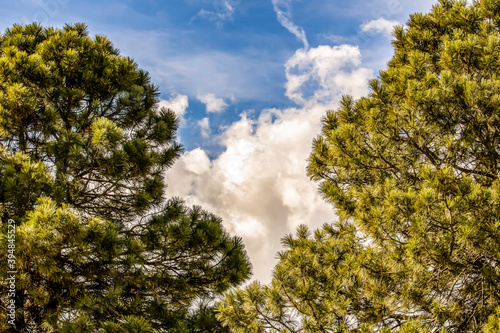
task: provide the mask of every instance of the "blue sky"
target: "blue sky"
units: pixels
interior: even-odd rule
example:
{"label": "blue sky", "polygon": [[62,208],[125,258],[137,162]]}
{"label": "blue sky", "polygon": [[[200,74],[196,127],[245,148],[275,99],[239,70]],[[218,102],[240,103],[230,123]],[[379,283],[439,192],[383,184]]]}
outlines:
{"label": "blue sky", "polygon": [[336,219],[332,209],[316,195],[316,184],[311,183],[304,172],[312,140],[319,131],[321,117],[327,109],[335,108],[341,95],[347,93],[358,97],[368,93],[366,82],[384,68],[392,53],[390,32],[394,23],[405,24],[410,13],[429,10],[434,1],[390,0],[251,0],[128,0],[122,1],[32,0],[0,1],[0,32],[16,23],[41,22],[45,25],[61,27],[66,23],[85,22],[92,34],[106,35],[124,55],[134,58],[141,68],[147,70],[161,91],[162,105],[173,108],[183,120],[178,136],[185,149],[184,155],[167,174],[168,194],[183,197],[189,204],[198,204],[222,216],[227,229],[243,237],[254,266],[255,277],[267,282],[284,234],[293,232],[298,224],[306,224],[314,228]]}
{"label": "blue sky", "polygon": [[[219,127],[232,123],[243,110],[255,110],[255,116],[265,107],[286,107],[295,105],[285,95],[284,85],[286,81],[283,65],[302,45],[301,41],[280,24],[271,0],[230,0],[108,1],[34,0],[1,1],[1,31],[14,23],[25,23],[36,20],[46,25],[61,26],[65,23],[86,22],[92,34],[106,34],[123,54],[135,58],[141,67],[149,71],[153,79],[160,87],[163,99],[175,94],[183,94],[189,97],[189,108],[186,116],[187,124],[192,125],[204,117],[204,105],[196,97],[201,94],[214,93],[216,98],[223,98],[229,106],[223,114],[210,115],[211,126],[216,134]],[[382,68],[390,55],[389,40],[383,35],[370,36],[361,32],[360,25],[383,15],[386,19],[404,22],[411,8],[409,1],[354,1],[348,0],[328,1],[310,0],[306,1],[278,1],[279,8],[290,13],[290,19],[305,32],[310,46],[339,44],[347,42],[354,42],[367,52],[363,54],[364,62],[376,71]],[[199,146],[209,149],[211,158],[221,152],[215,145],[203,138],[190,126],[179,131],[183,143],[188,150]],[[428,9],[430,5],[421,5],[417,10]],[[381,45],[385,47],[377,52],[371,50]]]}

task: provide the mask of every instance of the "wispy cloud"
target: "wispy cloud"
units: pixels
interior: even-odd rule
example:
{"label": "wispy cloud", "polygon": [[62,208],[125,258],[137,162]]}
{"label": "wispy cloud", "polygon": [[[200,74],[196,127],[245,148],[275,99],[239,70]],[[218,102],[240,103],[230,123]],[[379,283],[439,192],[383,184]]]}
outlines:
{"label": "wispy cloud", "polygon": [[144,59],[153,64],[152,68],[147,68],[151,74],[164,91],[179,91],[191,97],[195,97],[201,93],[211,92],[217,96],[227,96],[232,95],[238,100],[260,99],[269,98],[269,92],[277,87],[266,85],[270,76],[277,76],[281,74],[283,64],[259,54],[245,54],[241,55],[201,48],[192,54],[182,50],[177,54],[160,57],[154,57],[145,53]]}
{"label": "wispy cloud", "polygon": [[304,49],[308,49],[309,47],[308,41],[304,29],[300,27],[293,23],[292,19],[291,10],[291,0],[272,0],[273,8],[276,13],[278,21],[281,25],[298,38],[304,45]]}
{"label": "wispy cloud", "polygon": [[211,19],[215,19],[219,24],[224,21],[232,19],[235,11],[235,5],[231,1],[227,0],[219,0],[214,3],[216,9],[212,11],[204,9],[201,9],[196,15],[191,18],[190,23],[191,23],[195,20],[200,17],[207,17]]}
{"label": "wispy cloud", "polygon": [[206,111],[209,113],[220,113],[225,111],[228,106],[228,105],[222,98],[218,98],[212,93],[207,93],[209,94],[199,95],[198,94],[197,99],[206,105]]}

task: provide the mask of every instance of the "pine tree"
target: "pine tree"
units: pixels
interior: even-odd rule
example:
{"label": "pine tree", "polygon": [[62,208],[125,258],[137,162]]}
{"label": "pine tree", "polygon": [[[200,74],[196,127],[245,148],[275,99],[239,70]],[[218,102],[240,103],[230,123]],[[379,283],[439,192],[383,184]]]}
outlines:
{"label": "pine tree", "polygon": [[84,24],[68,25],[62,30],[32,24],[25,26],[15,26],[7,30],[1,40],[0,77],[0,137],[2,144],[12,152],[23,152],[35,161],[43,161],[56,178],[54,197],[58,203],[65,202],[87,213],[123,220],[161,203],[163,190],[162,171],[174,162],[180,151],[180,146],[174,141],[177,124],[174,112],[157,109],[158,89],[150,81],[148,74],[138,69],[132,60],[121,56],[108,39],[102,36],[91,39]]}
{"label": "pine tree", "polygon": [[[343,224],[352,225],[361,248],[348,281],[360,281],[356,292],[351,291],[352,282],[345,282],[346,274],[334,278],[345,295],[344,301],[328,294],[336,289],[327,285],[320,290],[332,302],[324,312],[333,311],[343,303],[350,327],[329,323],[324,332],[368,331],[401,332],[493,332],[499,327],[500,291],[500,148],[500,2],[496,0],[481,0],[469,5],[464,1],[442,0],[427,14],[413,13],[406,27],[400,26],[394,30],[394,55],[386,70],[380,72],[379,78],[370,82],[371,92],[369,96],[356,100],[348,96],[344,97],[339,108],[326,113],[321,134],[314,142],[308,168],[309,175],[320,184],[320,191],[326,200],[333,204],[341,222],[334,228],[340,232]],[[261,303],[252,303],[249,292],[238,291],[240,299],[231,294],[219,305],[220,317],[232,328],[257,327],[263,321],[259,314]],[[281,304],[274,312],[261,312],[275,320],[284,310],[300,312],[307,301]],[[285,263],[281,257],[271,286],[286,281],[277,272]],[[317,264],[302,255],[296,266],[304,264],[309,271]],[[287,331],[311,331],[304,321]],[[271,311],[273,304],[269,292],[262,303]],[[324,279],[318,276],[307,283],[321,286]],[[239,316],[233,298],[247,311]],[[348,262],[331,262],[333,269],[339,269]],[[285,297],[288,292],[277,290],[279,297]],[[311,308],[326,302],[320,298]],[[361,299],[365,300],[366,307],[358,307]],[[295,284],[295,292],[300,290],[300,284]],[[329,250],[325,252],[333,255],[338,252]],[[325,242],[318,240],[316,247]]]}
{"label": "pine tree", "polygon": [[[12,26],[0,39],[0,215],[1,219],[0,260],[7,264],[9,243],[9,221],[15,221],[16,317],[14,326],[7,323],[6,311],[0,312],[0,329],[21,332],[192,332],[193,306],[201,299],[211,299],[245,280],[250,275],[250,266],[240,238],[232,237],[225,231],[219,218],[197,207],[188,208],[178,199],[165,199],[163,173],[180,154],[181,148],[175,137],[178,121],[173,111],[158,107],[158,90],[132,60],[121,56],[106,37],[89,38],[85,24],[66,25],[63,29],[45,28],[37,24]],[[5,310],[10,300],[6,293],[1,292],[1,307]],[[1,271],[3,289],[8,288],[7,269]]]}
{"label": "pine tree", "polygon": [[345,332],[358,329],[368,329],[367,325],[359,325],[362,321],[371,316],[375,310],[371,303],[359,291],[366,285],[358,272],[362,269],[360,264],[364,255],[361,242],[356,236],[356,229],[351,225],[346,224],[335,227],[327,224],[312,234],[305,225],[298,227],[296,237],[286,236],[281,240],[285,250],[278,254],[279,262],[274,269],[272,283],[268,287],[255,281],[244,289],[239,289],[228,292],[225,299],[217,305],[218,317],[234,332],[294,332]]}

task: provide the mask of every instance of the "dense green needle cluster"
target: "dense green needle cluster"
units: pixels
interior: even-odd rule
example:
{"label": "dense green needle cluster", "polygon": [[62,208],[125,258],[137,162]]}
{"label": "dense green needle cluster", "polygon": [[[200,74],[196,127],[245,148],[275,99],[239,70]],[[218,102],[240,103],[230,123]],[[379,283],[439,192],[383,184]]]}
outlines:
{"label": "dense green needle cluster", "polygon": [[362,247],[356,236],[356,230],[352,225],[344,224],[336,228],[326,225],[312,234],[305,226],[298,227],[297,238],[289,236],[283,238],[282,243],[285,249],[278,254],[279,262],[274,271],[272,283],[268,287],[256,281],[245,288],[232,291],[226,294],[226,298],[218,306],[218,317],[235,332],[335,332],[348,331],[349,321],[353,322],[366,317],[365,311],[370,309],[369,302],[358,293],[363,286],[363,280],[358,276],[360,255]]}
{"label": "dense green needle cluster", "polygon": [[321,133],[314,142],[308,168],[311,178],[320,182],[320,193],[335,207],[340,222],[333,226],[325,226],[312,236],[301,227],[296,238],[284,238],[285,251],[281,254],[270,286],[253,285],[230,293],[219,306],[219,318],[235,332],[499,332],[500,326],[500,0],[481,0],[469,5],[464,1],[442,0],[427,14],[413,14],[405,27],[397,27],[394,32],[394,56],[378,79],[371,81],[371,95],[358,100],[345,96],[337,110],[326,112]]}
{"label": "dense green needle cluster", "polygon": [[181,148],[175,139],[178,120],[173,111],[158,107],[159,93],[146,72],[140,70],[132,60],[121,56],[105,36],[90,38],[84,24],[67,25],[63,29],[45,28],[37,24],[12,26],[0,38],[0,213],[1,223],[0,252],[2,289],[7,288],[8,221],[15,220],[16,325],[9,325],[5,310],[10,301],[3,290],[1,296],[0,331],[32,332],[196,332],[207,327],[199,318],[213,321],[206,331],[221,332],[210,307],[204,303],[245,280],[250,275],[250,266],[240,238],[230,236],[224,229],[219,218],[196,207],[188,208],[178,199],[165,200],[164,191],[164,172],[180,154]]}

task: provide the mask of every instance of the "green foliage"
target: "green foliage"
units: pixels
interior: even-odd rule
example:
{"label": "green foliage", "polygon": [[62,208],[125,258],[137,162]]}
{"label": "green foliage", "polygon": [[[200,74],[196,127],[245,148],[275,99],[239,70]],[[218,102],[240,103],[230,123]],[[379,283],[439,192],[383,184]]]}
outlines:
{"label": "green foliage", "polygon": [[28,157],[20,153],[11,156],[5,149],[0,148],[0,215],[3,220],[9,217],[18,218],[26,213],[25,212],[32,209],[39,197],[50,195],[54,184],[53,180],[47,173],[45,165],[42,162],[32,163]]}
{"label": "green foliage", "polygon": [[279,262],[274,271],[271,285],[265,287],[256,281],[243,289],[232,291],[226,294],[226,298],[218,305],[218,317],[235,332],[346,332],[350,330],[362,332],[363,327],[359,327],[360,319],[370,316],[371,306],[359,291],[364,284],[363,279],[357,274],[360,269],[361,244],[352,225],[339,225],[335,227],[326,224],[322,229],[316,231],[313,236],[305,225],[298,228],[297,237],[286,236],[282,241],[285,250],[278,255]]}
{"label": "green foliage", "polygon": [[102,36],[88,37],[86,26],[79,24],[72,26],[68,25],[62,30],[33,25],[15,26],[7,30],[0,40],[0,142],[12,152],[22,151],[34,160],[46,163],[55,175],[57,185],[54,189],[54,198],[60,203],[65,202],[92,214],[123,220],[142,212],[162,201],[164,168],[171,165],[180,152],[180,147],[174,140],[178,121],[171,110],[157,110],[158,93],[157,88],[151,84],[148,74],[138,69],[132,60],[121,56],[108,39]]}
{"label": "green foliage", "polygon": [[499,332],[500,330],[500,308],[497,308],[495,313],[494,313],[489,317],[487,322],[485,326],[484,327],[484,333],[490,333]]}
{"label": "green foliage", "polygon": [[[320,182],[320,192],[335,208],[342,223],[332,228],[342,235],[338,242],[355,243],[338,262],[328,262],[322,270],[334,269],[338,276],[319,274],[322,261],[304,252],[291,263],[289,249],[281,256],[271,286],[262,287],[257,285],[230,293],[219,306],[220,318],[235,331],[326,332],[368,331],[399,332],[467,332],[496,331],[500,298],[500,191],[500,18],[499,1],[478,1],[470,6],[464,1],[441,0],[428,14],[412,14],[406,28],[399,26],[394,31],[394,56],[378,79],[370,81],[371,95],[357,100],[347,96],[343,98],[338,109],[326,112],[322,132],[314,142],[308,168],[311,178]],[[284,247],[298,251],[289,244],[301,241],[303,231],[299,228],[298,239],[285,242]],[[326,246],[329,241],[318,239],[311,243],[316,247]],[[343,318],[345,324],[331,320],[332,312]],[[342,233],[346,225],[351,225],[356,232]],[[338,250],[325,248],[324,253],[334,255]],[[289,282],[290,289],[276,288]],[[344,298],[339,298],[337,283]],[[309,308],[319,314],[316,319]]]}
{"label": "green foliage", "polygon": [[[11,329],[17,332],[224,332],[209,306],[193,312],[200,299],[213,300],[229,288],[243,282],[250,274],[250,265],[240,238],[230,236],[224,229],[220,219],[198,207],[188,208],[178,199],[164,200],[164,172],[178,157],[181,149],[175,138],[178,121],[172,110],[158,109],[158,89],[151,84],[148,74],[138,69],[132,60],[122,57],[105,37],[88,38],[85,24],[76,24],[60,30],[33,24],[9,28],[0,40],[0,261],[7,263],[9,241],[8,224],[12,219],[16,222],[15,253],[16,284],[15,299],[17,312],[15,326],[10,328],[5,311],[0,311],[0,331]],[[5,269],[0,272],[2,290],[9,289]],[[5,310],[9,301],[6,291],[1,293],[0,306]]]}
{"label": "green foliage", "polygon": [[188,314],[187,318],[188,319],[184,321],[185,325],[182,330],[178,330],[178,332],[203,333],[228,333],[230,332],[229,328],[222,326],[216,318],[216,314],[213,307],[209,304],[201,303],[195,310]]}

